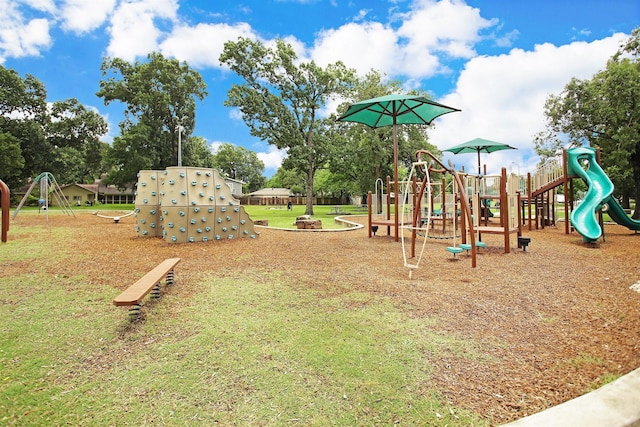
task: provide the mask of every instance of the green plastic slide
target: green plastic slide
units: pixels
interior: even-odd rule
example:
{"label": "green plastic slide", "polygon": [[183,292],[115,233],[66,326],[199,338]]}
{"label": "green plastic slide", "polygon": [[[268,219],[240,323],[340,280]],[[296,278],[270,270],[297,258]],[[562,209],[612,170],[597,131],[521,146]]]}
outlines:
{"label": "green plastic slide", "polygon": [[584,241],[596,241],[603,233],[596,216],[596,211],[606,204],[608,208],[608,214],[613,221],[632,230],[640,231],[640,222],[630,218],[612,195],[614,187],[609,178],[597,163],[595,157],[595,150],[591,148],[580,147],[567,150],[567,170],[569,175],[581,177],[588,184],[588,190],[581,204],[573,211],[570,219],[573,226],[583,237]]}
{"label": "green plastic slide", "polygon": [[595,149],[584,147],[578,147],[567,150],[567,170],[569,175],[581,177],[586,183],[588,187],[587,192],[582,201],[572,213],[570,219],[573,226],[578,233],[582,235],[585,241],[596,241],[602,234],[602,230],[596,216],[596,211],[602,207],[609,199],[613,192],[614,187],[612,182],[597,163]]}
{"label": "green plastic slide", "polygon": [[608,206],[608,210],[607,212],[612,220],[619,224],[628,228],[635,231],[640,231],[640,221],[630,218],[626,213],[622,207],[612,195],[606,202]]}

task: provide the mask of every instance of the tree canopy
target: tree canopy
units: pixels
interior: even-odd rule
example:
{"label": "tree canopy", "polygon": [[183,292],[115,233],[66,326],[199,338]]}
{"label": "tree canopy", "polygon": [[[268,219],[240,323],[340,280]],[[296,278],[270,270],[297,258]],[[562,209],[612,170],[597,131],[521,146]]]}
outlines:
{"label": "tree canopy", "polygon": [[[189,138],[193,131],[195,124],[196,99],[203,100],[207,94],[206,85],[199,73],[191,68],[186,62],[180,62],[176,59],[165,58],[162,54],[155,52],[148,55],[145,62],[130,63],[118,58],[104,58],[102,66],[103,77],[97,95],[103,98],[106,106],[115,101],[125,104],[125,119],[120,123],[121,137],[114,141],[113,149],[117,152],[110,154],[111,167],[107,182],[116,184],[121,187],[135,181],[139,166],[155,169],[161,169],[178,164],[178,137],[184,141],[183,150],[189,152],[189,144],[196,141]],[[188,164],[185,161],[184,166],[205,166],[201,164]],[[199,157],[191,157],[192,162]]]}
{"label": "tree canopy", "polygon": [[264,169],[264,164],[258,157],[255,152],[249,150],[243,147],[236,147],[229,143],[225,143],[220,146],[213,158],[213,165],[224,175],[230,178],[244,182],[243,189],[244,192],[252,192],[263,188],[266,181],[263,175]]}
{"label": "tree canopy", "polygon": [[99,140],[107,132],[107,123],[101,115],[79,103],[77,99],[69,99],[48,104],[46,100],[47,93],[43,84],[30,74],[21,79],[16,71],[0,66],[0,176],[11,188],[24,184],[29,177],[34,177],[44,171],[53,173],[61,183],[82,182],[92,181],[100,175],[104,144]]}
{"label": "tree canopy", "polygon": [[[328,156],[327,148],[326,127],[319,118],[321,110],[331,97],[348,94],[355,81],[355,73],[339,62],[321,68],[314,61],[298,63],[293,47],[279,39],[273,48],[267,47],[260,42],[244,38],[226,43],[219,60],[243,79],[243,84],[234,84],[229,91],[225,105],[239,108],[251,134],[287,152],[286,166],[306,173],[306,193],[311,197],[314,193],[314,177],[318,168],[324,165]],[[307,197],[306,214],[313,214],[313,200]]]}
{"label": "tree canopy", "polygon": [[[552,154],[565,145],[587,145],[601,148],[601,160],[604,170],[614,183],[616,195],[622,198],[624,205],[629,206],[629,198],[640,200],[640,110],[639,106],[640,92],[640,28],[633,30],[632,35],[608,61],[605,69],[597,73],[589,80],[572,79],[565,87],[561,94],[549,96],[545,104],[546,130],[536,136],[536,150],[543,156]],[[640,210],[637,203],[633,218],[640,219]]]}

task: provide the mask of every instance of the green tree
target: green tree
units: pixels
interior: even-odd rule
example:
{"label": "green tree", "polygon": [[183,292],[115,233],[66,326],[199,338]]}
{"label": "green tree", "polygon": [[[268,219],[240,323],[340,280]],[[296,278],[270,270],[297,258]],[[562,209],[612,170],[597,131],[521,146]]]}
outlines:
{"label": "green tree", "polygon": [[287,169],[281,166],[272,177],[267,180],[266,187],[277,188],[289,188],[293,194],[300,195],[304,194],[306,186],[306,181],[305,174],[295,169]]}
{"label": "green tree", "polygon": [[[229,67],[245,81],[242,85],[234,84],[229,91],[225,105],[239,108],[251,134],[279,148],[287,151],[286,167],[294,167],[306,174],[306,194],[310,196],[314,194],[313,179],[317,169],[325,163],[328,148],[322,145],[327,139],[321,137],[318,130],[320,123],[319,114],[328,99],[334,96],[347,94],[353,85],[355,72],[346,68],[340,61],[323,68],[311,61],[299,63],[293,48],[282,40],[278,40],[273,48],[265,47],[261,42],[239,37],[237,41],[227,42],[220,57],[221,62]],[[307,197],[306,214],[313,214],[313,198]]]}
{"label": "green tree", "polygon": [[2,171],[2,175],[0,177],[8,186],[11,182],[13,186],[17,183],[25,162],[20,149],[20,141],[11,134],[0,132],[0,171]]}
{"label": "green tree", "polygon": [[[640,201],[640,109],[637,104],[640,97],[640,58],[638,46],[640,41],[640,28],[636,28],[630,38],[607,63],[605,69],[597,73],[589,80],[572,79],[565,87],[561,94],[549,96],[545,104],[546,130],[536,135],[536,151],[542,155],[549,155],[556,152],[564,145],[588,145],[601,148],[601,160],[604,170],[615,185],[615,194],[623,199],[623,204],[628,208],[630,197]],[[637,204],[632,218],[640,220],[640,209]]]}
{"label": "green tree", "polygon": [[[104,58],[102,66],[103,77],[97,95],[103,98],[105,105],[117,101],[125,104],[125,119],[119,124],[123,138],[112,149],[122,151],[111,156],[118,159],[121,164],[111,164],[110,181],[121,186],[135,181],[136,177],[135,165],[126,165],[129,152],[133,163],[143,163],[154,169],[163,169],[169,166],[178,164],[178,133],[180,129],[184,152],[189,152],[190,136],[195,125],[196,99],[203,100],[207,94],[206,85],[198,72],[190,68],[186,62],[165,58],[161,53],[150,53],[146,62],[136,62],[132,64],[118,58]],[[132,153],[130,152],[145,147],[145,152]],[[147,137],[147,141],[139,141],[134,138]],[[140,156],[148,156],[148,161],[141,161]],[[122,166],[126,172],[115,170]],[[136,127],[141,124],[145,130]]]}
{"label": "green tree", "polygon": [[197,167],[214,168],[214,156],[205,138],[200,136],[191,136],[186,142],[185,147],[183,150],[183,164]]}
{"label": "green tree", "polygon": [[257,157],[256,153],[240,146],[236,147],[228,142],[220,146],[214,156],[214,167],[220,170],[227,177],[244,182],[243,189],[246,192],[252,192],[260,189],[264,187],[266,181],[263,175],[265,166],[263,162]]}
{"label": "green tree", "polygon": [[154,145],[149,142],[151,133],[148,126],[143,123],[139,123],[131,126],[128,132],[114,138],[111,149],[107,151],[105,158],[105,163],[108,168],[108,174],[104,181],[105,184],[115,184],[122,190],[128,185],[135,181],[137,174],[140,170],[155,170],[160,169],[155,166],[159,161],[159,157]]}
{"label": "green tree", "polygon": [[[44,85],[32,75],[26,75],[24,79],[14,70],[5,68],[0,64],[0,132],[14,137],[5,140],[3,149],[13,152],[16,141],[19,143],[20,156],[12,155],[4,160],[5,168],[0,169],[0,177],[11,187],[18,186],[29,177],[48,169],[50,158],[49,146],[45,138],[44,127],[49,119],[47,112],[46,93]],[[13,162],[9,166],[8,162]]]}
{"label": "green tree", "polygon": [[49,170],[55,175],[58,181],[66,183],[81,182],[92,183],[95,179],[100,177],[101,172],[103,143],[99,140],[108,130],[107,122],[99,113],[89,110],[75,99],[69,99],[65,101],[54,102],[51,107],[50,120],[47,126],[47,138],[52,151],[52,166]]}

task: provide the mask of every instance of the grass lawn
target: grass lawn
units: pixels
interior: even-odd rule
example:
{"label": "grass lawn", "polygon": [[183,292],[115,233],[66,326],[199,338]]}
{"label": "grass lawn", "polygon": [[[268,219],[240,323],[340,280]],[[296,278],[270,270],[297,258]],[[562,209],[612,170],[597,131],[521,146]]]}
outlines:
{"label": "grass lawn", "polygon": [[[268,219],[270,227],[285,228],[296,229],[295,220],[298,216],[304,215],[306,207],[301,205],[294,205],[290,211],[285,207],[244,205],[243,206],[245,210],[253,220]],[[314,206],[314,212],[313,219],[321,220],[323,229],[338,229],[348,227],[342,222],[336,222],[333,218],[338,215],[333,211],[337,208],[341,216],[346,214],[348,220],[348,215],[367,215],[366,209],[359,208],[350,205],[334,206],[325,205],[327,206]],[[134,204],[103,204],[105,205],[72,207],[73,212],[117,211],[126,212],[134,210]],[[37,207],[24,207],[20,212],[37,212]],[[52,206],[51,211],[56,213],[59,209]]]}
{"label": "grass lawn", "polygon": [[[138,425],[300,425],[311,426],[396,425],[487,425],[480,417],[446,405],[434,389],[424,389],[429,382],[430,368],[424,361],[424,352],[466,353],[473,357],[473,344],[461,339],[432,332],[430,319],[407,317],[387,299],[353,291],[322,298],[313,290],[295,286],[296,277],[282,277],[276,270],[263,275],[248,271],[233,277],[205,274],[192,277],[190,287],[193,297],[166,294],[143,323],[129,323],[124,311],[114,308],[111,301],[118,292],[110,283],[108,269],[104,280],[92,279],[79,270],[75,275],[64,271],[68,262],[96,266],[97,261],[75,244],[75,229],[51,227],[41,220],[40,225],[26,226],[12,224],[10,241],[0,245],[0,337],[0,426],[88,425],[93,426]],[[136,258],[134,253],[119,253],[132,261]],[[1,274],[10,268],[18,274]]]}

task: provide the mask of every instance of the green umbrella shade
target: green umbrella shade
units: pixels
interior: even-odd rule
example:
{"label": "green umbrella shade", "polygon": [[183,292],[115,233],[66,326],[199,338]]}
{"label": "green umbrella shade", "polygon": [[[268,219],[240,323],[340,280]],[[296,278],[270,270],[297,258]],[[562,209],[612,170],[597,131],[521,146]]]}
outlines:
{"label": "green umbrella shade", "polygon": [[392,126],[396,124],[429,124],[436,118],[444,114],[461,110],[446,106],[421,96],[411,95],[387,95],[380,97],[371,99],[351,104],[347,111],[338,118],[337,121],[355,122],[364,124],[373,128],[377,128],[387,126]]}
{"label": "green umbrella shade", "polygon": [[[378,128],[391,125],[393,129],[393,145],[394,159],[393,163],[395,194],[399,194],[397,124],[419,124],[428,125],[436,118],[444,114],[461,110],[440,104],[421,96],[413,95],[396,95],[388,95],[351,104],[347,111],[339,117],[337,121],[354,122],[364,124],[372,128]],[[398,222],[399,208],[398,197],[395,196],[395,240],[398,240]]]}
{"label": "green umbrella shade", "polygon": [[454,154],[471,153],[477,153],[478,157],[478,174],[480,174],[480,153],[491,153],[497,151],[509,149],[515,149],[515,148],[503,143],[480,138],[475,138],[475,139],[462,143],[450,148],[443,150]]}

